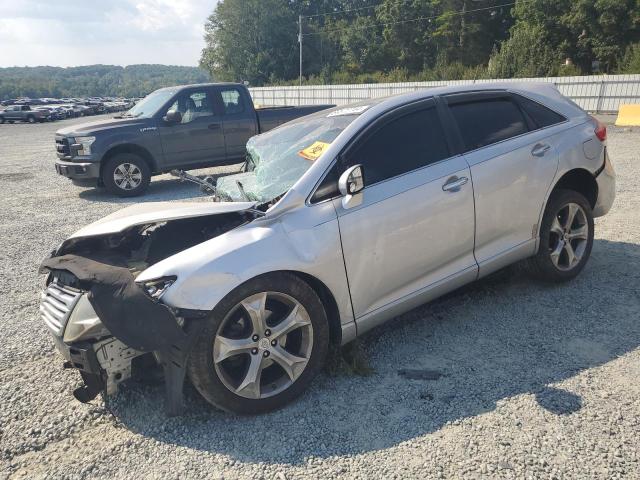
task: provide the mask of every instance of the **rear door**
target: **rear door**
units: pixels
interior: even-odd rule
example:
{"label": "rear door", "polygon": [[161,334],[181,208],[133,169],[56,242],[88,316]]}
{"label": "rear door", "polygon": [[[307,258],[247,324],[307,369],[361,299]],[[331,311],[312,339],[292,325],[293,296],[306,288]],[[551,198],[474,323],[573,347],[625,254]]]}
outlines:
{"label": "rear door", "polygon": [[558,167],[558,156],[552,140],[553,130],[548,128],[538,128],[524,110],[518,97],[506,92],[477,92],[445,96],[453,122],[457,125],[466,159],[470,167],[474,189],[476,216],[475,255],[480,268],[480,275],[486,274],[518,259],[534,254],[540,214],[547,194]]}
{"label": "rear door", "polygon": [[345,263],[356,318],[377,314],[465,271],[474,279],[478,269],[473,256],[474,222],[473,192],[469,169],[463,156],[451,156],[433,99],[400,109],[380,119],[346,155],[344,166],[363,164],[365,183],[362,205],[345,210],[340,199],[333,200],[338,216]]}
{"label": "rear door", "polygon": [[169,124],[159,119],[159,131],[165,158],[165,167],[173,167],[192,168],[219,163],[225,159],[226,155],[225,142],[222,124],[222,114],[215,110],[214,90],[210,87],[195,87],[180,92],[172,103],[164,111],[163,116],[170,111],[179,111],[182,115],[182,120],[180,124]]}
{"label": "rear door", "polygon": [[248,139],[257,134],[257,123],[256,114],[253,105],[247,103],[246,97],[242,93],[239,88],[232,86],[217,87],[219,92],[218,96],[223,114],[223,127],[226,145],[227,163],[232,163],[236,160],[239,162],[245,160],[246,144]]}

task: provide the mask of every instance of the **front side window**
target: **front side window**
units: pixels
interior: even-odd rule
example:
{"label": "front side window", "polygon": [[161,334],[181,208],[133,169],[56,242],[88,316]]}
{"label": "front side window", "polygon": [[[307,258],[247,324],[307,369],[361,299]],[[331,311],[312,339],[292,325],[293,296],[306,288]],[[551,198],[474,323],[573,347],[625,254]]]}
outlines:
{"label": "front side window", "polygon": [[234,88],[224,89],[221,92],[224,109],[225,114],[232,114],[241,113],[244,111],[244,107],[241,94],[238,90]]}
{"label": "front side window", "polygon": [[363,144],[355,150],[348,160],[348,165],[362,164],[364,168],[365,181],[366,185],[371,185],[426,166],[449,157],[449,152],[435,106],[424,110],[409,113],[399,118],[392,120],[370,134]]}
{"label": "front side window", "polygon": [[465,146],[465,151],[469,151],[484,147],[529,132],[524,116],[518,106],[510,98],[495,98],[454,104],[449,107],[458,126]]}
{"label": "front side window", "polygon": [[214,115],[212,103],[208,91],[197,91],[193,92],[189,92],[179,95],[178,97],[168,110],[167,112],[177,111],[181,113],[182,117],[181,124],[188,124],[201,117],[209,117]]}

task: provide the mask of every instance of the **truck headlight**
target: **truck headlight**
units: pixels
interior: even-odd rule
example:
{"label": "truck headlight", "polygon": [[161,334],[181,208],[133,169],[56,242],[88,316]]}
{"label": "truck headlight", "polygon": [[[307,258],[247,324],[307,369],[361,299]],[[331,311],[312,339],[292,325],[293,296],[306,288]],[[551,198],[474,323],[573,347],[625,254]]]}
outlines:
{"label": "truck headlight", "polygon": [[91,147],[95,140],[95,136],[82,136],[80,137],[75,137],[72,147],[76,148],[79,155],[91,155]]}
{"label": "truck headlight", "polygon": [[159,300],[169,287],[176,281],[177,277],[173,276],[168,276],[157,279],[146,281],[139,284],[152,299],[156,301]]}

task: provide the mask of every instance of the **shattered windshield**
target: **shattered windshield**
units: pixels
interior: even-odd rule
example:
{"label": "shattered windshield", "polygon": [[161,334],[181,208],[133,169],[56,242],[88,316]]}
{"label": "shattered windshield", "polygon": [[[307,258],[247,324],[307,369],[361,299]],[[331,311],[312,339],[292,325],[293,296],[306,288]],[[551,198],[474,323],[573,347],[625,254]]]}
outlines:
{"label": "shattered windshield", "polygon": [[251,138],[247,145],[247,164],[248,172],[219,178],[217,182],[217,193],[221,198],[236,201],[256,201],[261,203],[270,201],[288,191],[295,183],[325,151],[339,134],[358,116],[354,114],[332,115],[329,110],[287,124],[269,132]]}

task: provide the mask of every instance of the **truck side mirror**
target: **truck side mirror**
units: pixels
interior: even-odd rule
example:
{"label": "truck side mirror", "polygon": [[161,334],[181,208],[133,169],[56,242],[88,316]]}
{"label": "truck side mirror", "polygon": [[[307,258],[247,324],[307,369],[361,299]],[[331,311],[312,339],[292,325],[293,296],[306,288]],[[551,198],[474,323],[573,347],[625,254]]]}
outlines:
{"label": "truck side mirror", "polygon": [[364,190],[364,177],[362,165],[356,165],[349,168],[340,176],[338,183],[339,192],[343,195],[342,204],[343,208],[347,209],[355,207],[361,204],[363,195],[362,191]]}
{"label": "truck side mirror", "polygon": [[164,121],[169,124],[178,124],[182,122],[182,114],[178,111],[169,111],[163,118]]}

